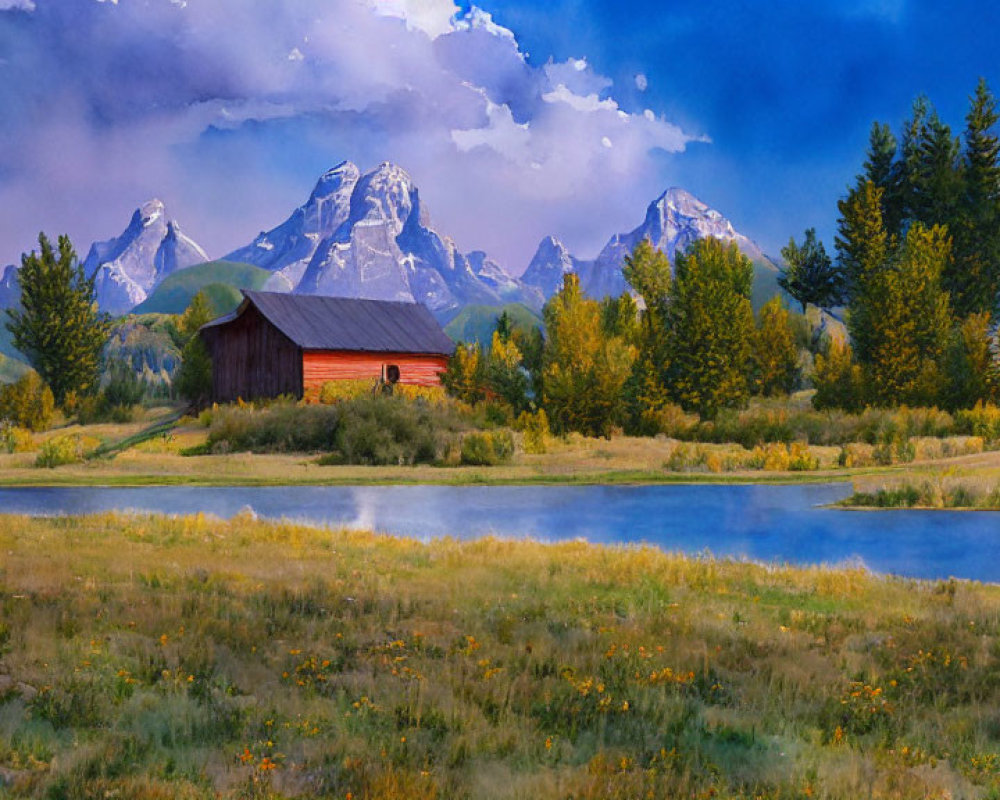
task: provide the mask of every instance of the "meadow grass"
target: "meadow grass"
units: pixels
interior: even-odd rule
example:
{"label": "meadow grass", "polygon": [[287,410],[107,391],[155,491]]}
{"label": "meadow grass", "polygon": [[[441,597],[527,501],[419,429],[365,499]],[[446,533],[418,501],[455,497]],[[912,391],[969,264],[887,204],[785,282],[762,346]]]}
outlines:
{"label": "meadow grass", "polygon": [[363,532],[234,519],[102,515],[79,518],[0,517],[0,797],[63,798],[592,798],[858,798],[997,797],[1000,785],[1000,588],[958,581],[926,582],[874,576],[859,568],[801,569],[669,554],[650,548],[480,540],[419,542]]}

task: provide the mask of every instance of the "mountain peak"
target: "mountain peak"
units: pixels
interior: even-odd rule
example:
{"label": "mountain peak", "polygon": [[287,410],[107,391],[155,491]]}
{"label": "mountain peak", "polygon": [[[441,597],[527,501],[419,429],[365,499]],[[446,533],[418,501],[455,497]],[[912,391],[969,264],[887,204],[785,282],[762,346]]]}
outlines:
{"label": "mountain peak", "polygon": [[114,314],[125,313],[144,300],[165,276],[179,269],[209,260],[204,250],[181,232],[180,226],[173,220],[168,219],[164,203],[155,197],[135,209],[129,224],[119,237],[92,244],[84,262],[85,273],[95,276],[95,290],[101,308]]}
{"label": "mountain peak", "polygon": [[694,241],[711,237],[727,242],[735,242],[742,252],[754,261],[774,268],[756,244],[738,232],[728,219],[683,188],[670,187],[648,206],[644,221],[633,231],[613,235],[594,262],[581,262],[571,257],[559,241],[550,236],[543,239],[534,258],[522,277],[525,282],[543,289],[548,296],[559,287],[562,274],[570,270],[578,272],[583,290],[593,297],[616,296],[628,290],[622,270],[626,258],[643,239],[649,239],[655,248],[665,253],[673,264],[676,252],[686,250]]}
{"label": "mountain peak", "polygon": [[314,203],[320,199],[331,196],[348,185],[352,187],[357,181],[360,176],[360,169],[350,161],[342,161],[341,163],[330,169],[320,177],[307,203]]}
{"label": "mountain peak", "polygon": [[152,198],[140,206],[136,211],[144,227],[152,224],[165,218],[165,204],[159,198]]}

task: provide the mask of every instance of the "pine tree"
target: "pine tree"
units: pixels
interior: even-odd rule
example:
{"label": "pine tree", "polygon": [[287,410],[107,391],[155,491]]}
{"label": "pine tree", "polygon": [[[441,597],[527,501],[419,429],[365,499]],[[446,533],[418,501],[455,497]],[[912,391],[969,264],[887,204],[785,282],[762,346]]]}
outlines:
{"label": "pine tree", "polygon": [[921,127],[917,144],[917,157],[910,171],[911,197],[910,222],[922,222],[927,228],[937,225],[949,226],[954,222],[961,194],[962,182],[959,140],[953,137],[949,126],[942,121],[935,111],[931,110]]}
{"label": "pine tree", "polygon": [[511,406],[515,416],[528,408],[528,398],[529,378],[523,366],[522,354],[511,336],[504,340],[499,325],[493,334],[490,351],[486,363],[486,382],[490,391]]}
{"label": "pine tree", "polygon": [[853,412],[860,411],[864,406],[864,383],[861,367],[854,362],[852,348],[846,343],[833,339],[825,353],[820,353],[816,355],[812,379],[816,392],[812,400],[814,407],[821,410],[825,409],[838,408]]}
{"label": "pine tree", "polygon": [[787,266],[778,279],[779,286],[800,303],[804,314],[807,304],[812,304],[822,308],[828,308],[841,302],[843,294],[843,279],[840,270],[835,268],[821,241],[817,240],[815,228],[806,229],[803,243],[800,247],[792,237],[788,245],[780,251]]}
{"label": "pine tree", "polygon": [[670,261],[662,251],[655,249],[648,237],[640,241],[625,260],[624,275],[629,284],[642,299],[645,307],[640,314],[635,338],[638,354],[625,389],[628,408],[628,430],[637,433],[646,433],[645,420],[671,401],[665,383],[669,360],[667,353],[665,319],[672,278]]}
{"label": "pine tree", "polygon": [[783,305],[779,297],[774,297],[761,308],[754,337],[752,353],[753,365],[753,388],[756,393],[767,396],[790,393],[797,387],[799,376],[798,353],[788,311]]}
{"label": "pine tree", "polygon": [[[838,254],[838,263],[851,304],[851,318],[855,317],[856,301],[870,277],[883,268],[887,261],[890,249],[890,241],[883,222],[881,206],[883,192],[869,180],[851,191],[846,198],[839,201],[840,218],[838,222],[838,234],[835,241]],[[863,342],[858,342],[858,332],[863,336],[864,323],[856,319],[854,324],[861,324],[860,329],[850,331],[859,351],[864,352],[867,345]]]}
{"label": "pine tree", "polygon": [[941,276],[950,256],[951,243],[945,228],[937,226],[930,229],[916,222],[908,232],[904,243],[891,265],[873,275],[859,300],[868,329],[864,338],[866,349],[863,356],[859,348],[858,359],[864,371],[869,399],[876,404],[932,405],[939,401],[942,384],[943,361],[951,329],[951,313],[948,295],[941,287]]}
{"label": "pine tree", "polygon": [[675,261],[675,273],[666,314],[669,360],[667,384],[672,395],[686,410],[696,411],[706,417],[714,417],[721,408],[743,406],[749,395],[748,377],[754,324],[750,298],[753,276],[753,263],[732,243],[727,245],[713,238],[695,241],[686,252],[677,254]]}
{"label": "pine tree", "polygon": [[996,100],[982,78],[970,100],[970,108],[966,118],[961,195],[958,202],[958,212],[950,228],[954,239],[953,266],[945,275],[945,285],[951,292],[956,312],[962,316],[978,312],[986,312],[995,317],[997,312],[997,295],[1000,290],[1000,144],[994,130],[998,117]]}
{"label": "pine tree", "polygon": [[930,104],[926,97],[918,96],[913,103],[910,118],[904,122],[899,147],[899,157],[895,165],[893,184],[897,191],[896,201],[899,205],[896,209],[903,224],[897,235],[901,237],[905,227],[905,221],[917,218],[920,212],[920,202],[917,197],[918,193],[917,185],[921,169],[921,143],[926,122],[930,109]]}
{"label": "pine tree", "polygon": [[180,319],[178,329],[182,344],[182,362],[175,380],[175,384],[178,394],[196,408],[204,405],[211,396],[213,378],[211,357],[199,333],[200,328],[215,317],[209,300],[205,292],[201,291],[196,294]]}
{"label": "pine tree", "polygon": [[996,337],[991,326],[990,315],[984,311],[970,315],[954,328],[947,353],[945,370],[947,383],[942,405],[952,410],[972,407],[978,403],[995,401],[1000,390],[1000,364],[998,358]]}
{"label": "pine tree", "polygon": [[108,316],[97,311],[93,278],[87,278],[67,236],[59,236],[57,253],[43,232],[39,236],[39,251],[23,255],[19,279],[21,290],[20,309],[8,309],[9,321],[5,324],[13,336],[14,346],[22,352],[52,391],[57,403],[61,404],[70,391],[82,396],[97,391],[102,355],[110,328]]}
{"label": "pine tree", "polygon": [[563,287],[546,305],[543,311],[547,333],[542,380],[544,406],[556,431],[577,431],[590,435],[608,436],[612,429],[623,422],[625,406],[624,385],[631,372],[636,353],[635,348],[618,336],[607,336],[602,328],[600,304],[583,296],[577,275],[571,273],[564,276]]}
{"label": "pine tree", "polygon": [[497,320],[495,330],[499,335],[502,341],[506,343],[510,340],[513,333],[514,327],[512,319],[507,310],[503,310]]}
{"label": "pine tree", "polygon": [[888,124],[874,122],[870,133],[868,150],[863,165],[863,173],[858,177],[857,186],[869,181],[883,191],[882,202],[883,221],[889,235],[899,237],[902,230],[904,215],[902,199],[901,174],[896,165],[897,142]]}
{"label": "pine tree", "polygon": [[485,397],[485,363],[478,343],[468,344],[458,343],[445,371],[441,376],[442,383],[451,395],[469,404],[475,404]]}
{"label": "pine tree", "polygon": [[603,333],[609,337],[618,337],[628,344],[638,346],[641,332],[639,310],[635,300],[628,292],[616,297],[606,297],[601,302],[601,325]]}
{"label": "pine tree", "polygon": [[647,308],[663,304],[668,296],[671,282],[671,269],[669,260],[663,252],[654,248],[649,238],[645,237],[637,244],[632,253],[626,256],[623,271],[625,279],[637,294],[642,297]]}

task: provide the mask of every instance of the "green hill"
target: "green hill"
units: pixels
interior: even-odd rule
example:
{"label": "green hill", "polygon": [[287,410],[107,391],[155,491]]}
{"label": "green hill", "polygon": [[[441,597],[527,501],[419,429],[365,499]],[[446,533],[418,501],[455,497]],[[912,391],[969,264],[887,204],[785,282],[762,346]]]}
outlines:
{"label": "green hill", "polygon": [[239,289],[260,290],[272,273],[257,267],[239,262],[214,261],[179,270],[166,278],[147,299],[133,310],[134,314],[158,313],[179,314],[185,310],[194,296],[200,291],[205,291],[217,314],[227,313],[237,308],[242,298]]}
{"label": "green hill", "polygon": [[465,307],[445,328],[445,332],[454,340],[468,343],[477,342],[488,347],[498,318],[505,310],[512,319],[514,327],[526,330],[542,326],[542,320],[539,315],[521,303],[511,303],[503,306],[473,305]]}

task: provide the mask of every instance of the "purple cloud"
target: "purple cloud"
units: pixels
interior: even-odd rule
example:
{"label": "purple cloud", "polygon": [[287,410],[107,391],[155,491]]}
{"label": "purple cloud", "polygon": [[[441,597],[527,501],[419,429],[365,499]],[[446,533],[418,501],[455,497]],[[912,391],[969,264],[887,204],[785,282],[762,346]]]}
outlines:
{"label": "purple cloud", "polygon": [[467,249],[484,248],[516,272],[524,268],[540,237],[553,232],[582,254],[597,250],[610,232],[633,225],[667,181],[654,151],[680,152],[696,138],[652,112],[632,113],[620,106],[611,83],[583,57],[533,67],[512,32],[476,7],[464,14],[451,0],[309,0],[280,4],[248,3],[244,0],[117,2],[110,0],[0,0],[0,102],[7,111],[0,120],[0,205],[6,222],[0,229],[0,262],[12,261],[33,243],[37,231],[69,232],[79,248],[118,232],[135,206],[153,196],[162,197],[189,234],[215,256],[234,248],[276,223],[307,196],[315,177],[329,165],[348,158],[364,168],[392,159],[411,172],[438,227]]}

